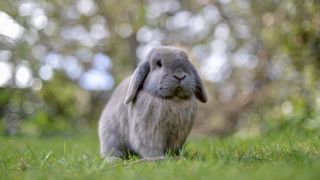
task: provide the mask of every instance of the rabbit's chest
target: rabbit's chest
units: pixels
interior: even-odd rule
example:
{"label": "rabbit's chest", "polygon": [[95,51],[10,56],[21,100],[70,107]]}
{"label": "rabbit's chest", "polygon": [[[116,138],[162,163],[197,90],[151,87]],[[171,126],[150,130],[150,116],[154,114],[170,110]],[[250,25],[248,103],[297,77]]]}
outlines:
{"label": "rabbit's chest", "polygon": [[172,101],[160,99],[152,98],[154,99],[138,99],[135,104],[132,108],[131,113],[133,117],[133,121],[131,123],[131,128],[133,134],[138,136],[144,143],[149,144],[153,144],[153,142],[162,143],[168,148],[177,148],[182,145],[189,133],[193,124],[194,119],[197,106],[195,99],[179,101]]}

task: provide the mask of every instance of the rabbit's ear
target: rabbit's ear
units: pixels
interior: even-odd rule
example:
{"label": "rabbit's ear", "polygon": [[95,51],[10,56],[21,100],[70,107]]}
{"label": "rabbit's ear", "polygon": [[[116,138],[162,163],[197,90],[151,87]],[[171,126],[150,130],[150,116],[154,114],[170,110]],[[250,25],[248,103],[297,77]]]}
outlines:
{"label": "rabbit's ear", "polygon": [[138,92],[139,88],[141,88],[142,85],[150,70],[149,62],[147,61],[138,65],[138,66],[134,72],[131,78],[129,86],[126,97],[125,98],[125,104],[129,104],[136,96]]}
{"label": "rabbit's ear", "polygon": [[194,93],[197,99],[202,102],[205,103],[207,102],[207,96],[202,82],[199,75],[198,74],[195,68],[192,65],[192,72],[195,78],[196,86]]}

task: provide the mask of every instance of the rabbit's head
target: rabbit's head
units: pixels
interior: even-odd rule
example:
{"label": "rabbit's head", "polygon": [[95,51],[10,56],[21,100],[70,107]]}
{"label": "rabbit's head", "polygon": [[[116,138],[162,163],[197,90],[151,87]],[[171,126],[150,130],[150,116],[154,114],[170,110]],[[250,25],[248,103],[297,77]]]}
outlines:
{"label": "rabbit's head", "polygon": [[153,49],[149,54],[146,61],[141,63],[137,68],[132,76],[125,101],[126,105],[135,98],[141,88],[142,89],[152,95],[161,98],[166,99],[170,99],[176,97],[183,99],[188,99],[195,95],[198,100],[205,103],[207,100],[207,96],[200,78],[197,72],[193,66],[189,61],[187,56],[185,52],[177,48],[169,47],[159,47]]}

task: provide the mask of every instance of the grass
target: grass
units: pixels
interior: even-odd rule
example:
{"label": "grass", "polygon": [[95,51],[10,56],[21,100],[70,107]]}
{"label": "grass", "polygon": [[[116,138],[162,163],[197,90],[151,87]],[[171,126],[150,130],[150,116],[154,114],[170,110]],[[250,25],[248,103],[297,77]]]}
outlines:
{"label": "grass", "polygon": [[242,140],[236,137],[220,138],[193,139],[189,140],[182,154],[178,159],[174,158],[168,158],[167,160],[156,162],[141,162],[134,158],[111,165],[103,161],[98,154],[98,140],[95,132],[82,133],[66,137],[49,137],[45,138],[25,137],[0,137],[0,179],[119,179],[257,179],[261,180],[266,179],[318,179],[320,176],[320,132],[300,130],[288,130],[277,132],[254,138]]}

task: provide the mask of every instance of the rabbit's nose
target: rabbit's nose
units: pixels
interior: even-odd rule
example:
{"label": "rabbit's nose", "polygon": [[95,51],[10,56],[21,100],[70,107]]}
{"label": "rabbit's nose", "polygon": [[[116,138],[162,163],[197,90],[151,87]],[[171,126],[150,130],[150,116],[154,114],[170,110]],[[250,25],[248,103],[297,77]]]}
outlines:
{"label": "rabbit's nose", "polygon": [[175,79],[180,80],[178,81],[182,81],[186,76],[186,74],[182,72],[178,72],[180,73],[176,73],[173,75]]}

